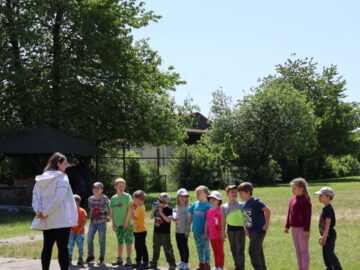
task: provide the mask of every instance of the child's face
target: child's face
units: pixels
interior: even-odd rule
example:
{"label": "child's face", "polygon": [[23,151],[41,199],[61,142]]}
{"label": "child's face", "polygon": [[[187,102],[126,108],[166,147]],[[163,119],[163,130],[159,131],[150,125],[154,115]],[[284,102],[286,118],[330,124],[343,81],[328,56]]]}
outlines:
{"label": "child's face", "polygon": [[161,208],[165,208],[166,207],[166,203],[163,202],[158,200],[158,206]]}
{"label": "child's face", "polygon": [[103,190],[101,187],[93,187],[92,189],[93,193],[96,197],[100,196],[102,194]]}
{"label": "child's face", "polygon": [[230,202],[231,201],[236,201],[238,197],[238,193],[236,189],[232,189],[228,191],[227,196]]}
{"label": "child's face", "polygon": [[295,196],[299,196],[303,195],[303,191],[304,191],[303,187],[295,186],[297,185],[292,185],[292,191]]}
{"label": "child's face", "polygon": [[113,187],[115,188],[117,192],[124,192],[126,188],[126,184],[124,182],[120,182],[118,183]]}
{"label": "child's face", "polygon": [[251,197],[250,192],[243,191],[239,191],[239,195],[242,201],[248,201]]}
{"label": "child's face", "polygon": [[140,206],[143,205],[143,201],[142,200],[138,198],[134,198],[134,203],[136,206]]}
{"label": "child's face", "polygon": [[187,198],[187,196],[182,195],[178,195],[178,199],[180,204],[183,205],[185,205]]}
{"label": "child's face", "polygon": [[329,196],[322,194],[320,195],[319,196],[319,201],[324,204],[326,204],[330,202],[331,200]]}
{"label": "child's face", "polygon": [[197,190],[196,192],[196,196],[197,200],[202,201],[206,201],[207,199],[207,195],[204,191],[200,190]]}
{"label": "child's face", "polygon": [[76,206],[79,207],[80,207],[80,201],[76,200],[75,199]]}
{"label": "child's face", "polygon": [[209,201],[213,209],[215,209],[219,207],[219,201],[214,198],[210,198],[210,200]]}

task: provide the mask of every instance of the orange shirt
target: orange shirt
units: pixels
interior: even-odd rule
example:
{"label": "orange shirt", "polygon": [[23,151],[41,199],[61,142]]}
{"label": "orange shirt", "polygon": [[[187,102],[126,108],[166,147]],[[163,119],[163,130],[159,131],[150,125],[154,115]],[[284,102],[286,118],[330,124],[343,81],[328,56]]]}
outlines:
{"label": "orange shirt", "polygon": [[[78,222],[77,226],[72,227],[72,230],[76,232],[83,224],[84,217],[88,216],[87,215],[86,211],[83,208],[79,207],[78,208]],[[85,229],[84,228],[81,230],[81,234],[84,234],[85,233]]]}
{"label": "orange shirt", "polygon": [[133,216],[134,224],[134,232],[142,232],[146,231],[145,222],[145,216],[146,210],[144,205],[140,206],[135,207],[134,212],[134,218]]}

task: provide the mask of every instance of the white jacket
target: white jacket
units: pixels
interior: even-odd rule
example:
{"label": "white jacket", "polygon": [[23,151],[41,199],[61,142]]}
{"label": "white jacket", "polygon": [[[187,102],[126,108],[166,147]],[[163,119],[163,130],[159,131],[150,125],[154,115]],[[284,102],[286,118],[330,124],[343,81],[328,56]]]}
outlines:
{"label": "white jacket", "polygon": [[32,206],[35,212],[42,212],[46,218],[44,219],[34,218],[31,228],[35,230],[45,230],[57,228],[63,228],[76,226],[78,218],[77,208],[69,182],[67,175],[59,170],[54,171],[47,171],[35,177],[36,183],[33,190],[33,195]]}

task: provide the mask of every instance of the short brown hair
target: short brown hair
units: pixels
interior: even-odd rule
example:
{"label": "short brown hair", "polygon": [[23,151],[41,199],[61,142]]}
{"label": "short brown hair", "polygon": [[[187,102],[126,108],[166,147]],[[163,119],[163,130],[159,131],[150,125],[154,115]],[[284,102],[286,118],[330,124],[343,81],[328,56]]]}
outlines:
{"label": "short brown hair", "polygon": [[195,192],[200,191],[202,191],[208,195],[210,194],[210,192],[208,188],[209,187],[203,186],[205,185],[202,185],[198,186],[195,190]]}
{"label": "short brown hair", "polygon": [[251,197],[253,193],[253,185],[249,182],[244,182],[240,184],[237,189],[238,189],[239,193],[241,191],[245,192],[250,193]]}
{"label": "short brown hair", "polygon": [[79,195],[75,194],[73,196],[75,200],[76,201],[81,202],[81,197]]}
{"label": "short brown hair", "polygon": [[133,198],[135,199],[139,199],[143,201],[145,200],[146,195],[144,191],[142,190],[138,190],[133,193]]}
{"label": "short brown hair", "polygon": [[121,178],[118,178],[116,179],[115,180],[114,186],[115,185],[119,184],[117,183],[122,183],[126,184],[126,183],[125,179]]}

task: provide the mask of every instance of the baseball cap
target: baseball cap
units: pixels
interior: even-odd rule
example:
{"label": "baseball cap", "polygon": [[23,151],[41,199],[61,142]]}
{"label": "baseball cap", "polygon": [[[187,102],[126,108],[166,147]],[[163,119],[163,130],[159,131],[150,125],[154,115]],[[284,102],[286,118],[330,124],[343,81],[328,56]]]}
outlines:
{"label": "baseball cap", "polygon": [[176,196],[180,195],[185,196],[189,196],[187,190],[184,188],[182,188],[177,191]]}
{"label": "baseball cap", "polygon": [[324,187],[319,190],[320,191],[315,192],[315,194],[320,195],[327,195],[333,197],[335,196],[333,189],[329,187]]}
{"label": "baseball cap", "polygon": [[93,185],[93,187],[98,187],[103,189],[104,187],[104,185],[100,182],[95,182]]}
{"label": "baseball cap", "polygon": [[228,193],[230,190],[235,189],[237,190],[237,186],[235,185],[230,185],[226,187],[226,192]]}
{"label": "baseball cap", "polygon": [[161,193],[159,197],[158,198],[159,201],[164,203],[167,204],[170,202],[171,198],[167,193]]}
{"label": "baseball cap", "polygon": [[222,197],[221,193],[217,191],[213,191],[208,197],[208,201],[210,198],[215,198],[217,200],[222,201]]}

